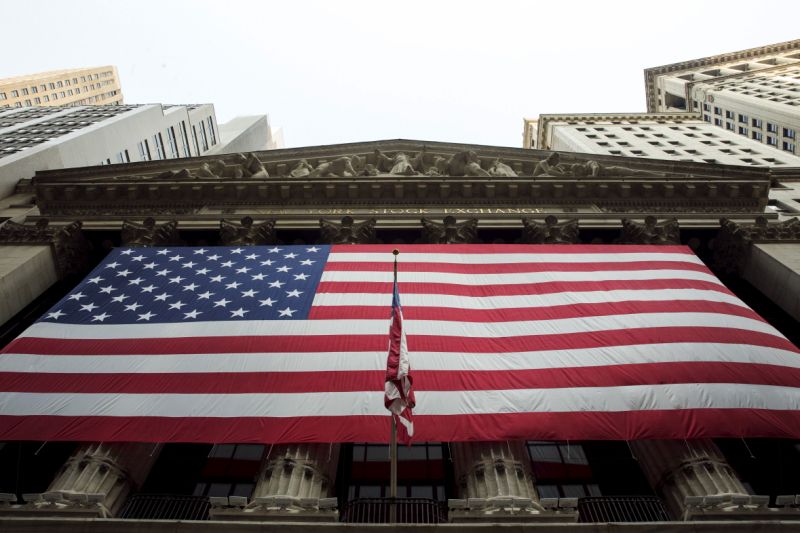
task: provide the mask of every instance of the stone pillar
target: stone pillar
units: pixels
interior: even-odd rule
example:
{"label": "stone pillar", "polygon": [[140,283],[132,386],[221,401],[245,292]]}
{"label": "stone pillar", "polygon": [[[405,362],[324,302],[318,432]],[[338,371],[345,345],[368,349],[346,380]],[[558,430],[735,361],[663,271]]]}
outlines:
{"label": "stone pillar", "polygon": [[32,495],[23,495],[27,503],[15,510],[27,514],[44,514],[60,516],[113,517],[118,514],[130,494],[141,486],[158,456],[161,446],[148,443],[91,443],[81,445],[65,464],[49,486],[47,491],[39,497]]}
{"label": "stone pillar", "polygon": [[334,486],[339,454],[339,445],[322,443],[275,445],[264,459],[251,500],[244,506],[232,498],[227,506],[212,506],[211,515],[213,519],[245,520],[255,520],[338,521]]}
{"label": "stone pillar", "polygon": [[450,500],[450,518],[451,522],[493,521],[515,521],[539,518],[549,521],[576,521],[577,514],[574,508],[567,511],[545,511],[540,504],[536,491],[529,458],[523,441],[504,441],[500,442],[468,442],[451,444],[455,473],[461,500]]}
{"label": "stone pillar", "polygon": [[[631,442],[631,447],[646,477],[656,493],[663,499],[668,510],[675,519],[689,519],[685,502],[687,497],[699,497],[725,495],[745,495],[749,493],[742,484],[718,447],[709,439],[696,439],[691,441],[675,440],[652,440]],[[726,498],[717,505],[716,510],[723,511],[732,505],[730,499]]]}

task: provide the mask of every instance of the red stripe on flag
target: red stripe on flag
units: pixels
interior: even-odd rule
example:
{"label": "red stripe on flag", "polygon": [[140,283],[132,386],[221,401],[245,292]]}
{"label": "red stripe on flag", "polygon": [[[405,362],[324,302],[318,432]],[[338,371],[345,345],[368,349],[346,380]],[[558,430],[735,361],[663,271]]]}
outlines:
{"label": "red stripe on flag", "polygon": [[[602,440],[671,439],[742,436],[799,439],[800,435],[800,412],[751,409],[690,409],[617,412],[589,412],[415,416],[415,441],[459,442],[467,434],[472,439],[482,441],[507,440]],[[0,416],[0,433],[8,440],[54,440],[156,442],[274,443],[297,442],[389,442],[390,416],[353,416],[342,417],[268,418],[239,418],[99,417],[19,416]]]}
{"label": "red stripe on flag", "polygon": [[[537,369],[518,369],[506,371],[414,370],[414,388],[418,391],[431,391],[541,389],[697,383],[735,383],[794,387],[800,380],[800,369],[762,364],[696,361]],[[204,394],[291,393],[383,391],[384,371],[372,371],[302,372],[177,373],[96,374],[92,373],[38,373],[0,372],[0,392],[46,393]]]}
{"label": "red stripe on flag", "polygon": [[450,254],[482,255],[518,253],[539,254],[568,254],[572,255],[591,254],[619,254],[642,253],[654,254],[663,253],[679,253],[694,257],[695,255],[687,245],[582,245],[567,247],[560,245],[493,244],[474,245],[469,244],[425,245],[359,245],[355,247],[351,245],[332,245],[330,254],[345,253],[387,253],[387,261],[391,259],[391,254],[394,249],[399,249],[401,259],[405,254],[414,253],[429,254],[433,253]]}
{"label": "red stripe on flag", "polygon": [[[531,273],[542,272],[588,272],[621,271],[678,270],[711,273],[705,265],[687,262],[671,261],[638,261],[640,262],[616,263],[589,262],[585,263],[511,263],[499,264],[495,263],[481,264],[418,262],[403,263],[403,273],[414,272],[441,272],[448,273],[481,274]],[[392,272],[392,263],[378,263],[331,261],[326,266],[325,271],[347,271]]]}
{"label": "red stripe on flag", "polygon": [[[431,320],[473,322],[537,321],[646,313],[670,313],[703,312],[740,316],[764,322],[760,316],[748,308],[723,302],[695,301],[683,300],[679,301],[631,301],[590,304],[576,304],[527,308],[460,309],[445,307],[404,306],[404,319],[409,320]],[[386,307],[376,306],[326,306],[313,307],[308,319],[383,319],[388,317]]]}
{"label": "red stripe on flag", "polygon": [[[402,294],[441,294],[467,296],[539,295],[544,294],[623,290],[649,290],[690,289],[711,290],[732,295],[728,289],[718,283],[696,280],[674,279],[662,280],[629,280],[553,282],[495,285],[464,285],[441,283],[398,282]],[[392,295],[392,282],[343,282],[321,281],[317,289],[317,293],[367,293]]]}
{"label": "red stripe on flag", "polygon": [[[772,347],[799,353],[799,349],[783,338],[765,333],[727,328],[699,327],[652,327],[578,333],[485,338],[461,337],[445,337],[429,335],[408,335],[409,349],[416,352],[502,353],[687,342],[698,342]],[[271,337],[211,337],[164,339],[123,339],[105,340],[20,338],[8,345],[5,352],[14,353],[60,355],[77,355],[101,353],[107,355],[163,355],[201,353],[242,353],[355,352],[386,351],[387,337],[383,335],[343,336]]]}

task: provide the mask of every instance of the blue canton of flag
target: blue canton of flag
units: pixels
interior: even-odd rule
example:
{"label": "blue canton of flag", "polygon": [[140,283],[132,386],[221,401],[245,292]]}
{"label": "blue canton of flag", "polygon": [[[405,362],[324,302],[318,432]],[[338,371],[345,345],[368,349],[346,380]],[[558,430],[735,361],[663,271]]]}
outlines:
{"label": "blue canton of flag", "polygon": [[99,324],[174,323],[197,321],[248,320],[302,320],[308,317],[314,295],[330,250],[330,246],[221,247],[120,248],[115,250],[80,284],[39,321],[79,324]]}

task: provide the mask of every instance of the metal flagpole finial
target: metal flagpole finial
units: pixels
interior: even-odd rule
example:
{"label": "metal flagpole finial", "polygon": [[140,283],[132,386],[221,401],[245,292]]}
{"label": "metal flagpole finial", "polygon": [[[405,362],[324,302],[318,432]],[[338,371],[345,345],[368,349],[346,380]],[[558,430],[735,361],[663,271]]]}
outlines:
{"label": "metal flagpole finial", "polygon": [[392,253],[396,256],[399,255],[400,251],[397,249],[393,249]]}

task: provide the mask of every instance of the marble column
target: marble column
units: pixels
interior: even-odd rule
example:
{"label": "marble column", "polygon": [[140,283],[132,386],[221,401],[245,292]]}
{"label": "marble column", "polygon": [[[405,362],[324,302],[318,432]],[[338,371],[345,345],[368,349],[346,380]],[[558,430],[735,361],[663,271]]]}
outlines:
{"label": "marble column", "polygon": [[158,456],[161,446],[148,443],[92,443],[81,445],[65,464],[45,492],[41,501],[32,502],[28,505],[40,512],[59,514],[108,517],[113,517],[120,511],[128,496],[141,486]]}
{"label": "marble column", "polygon": [[504,441],[500,442],[478,442],[450,443],[460,500],[450,500],[450,522],[484,522],[541,520],[551,522],[573,522],[577,520],[577,512],[574,508],[545,510],[540,504],[531,470],[530,460],[523,441]]}
{"label": "marble column", "polygon": [[214,519],[245,520],[279,520],[338,521],[334,486],[339,454],[339,445],[324,443],[274,445],[267,453],[262,464],[253,494],[248,505],[239,507],[232,502],[230,506],[212,508],[211,515]]}
{"label": "marble column", "polygon": [[[631,447],[647,479],[657,494],[662,497],[668,510],[675,519],[687,519],[685,500],[687,496],[747,495],[748,491],[742,484],[718,447],[709,439],[688,440],[652,440],[631,442]],[[719,503],[719,511],[732,504],[729,501]]]}

